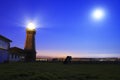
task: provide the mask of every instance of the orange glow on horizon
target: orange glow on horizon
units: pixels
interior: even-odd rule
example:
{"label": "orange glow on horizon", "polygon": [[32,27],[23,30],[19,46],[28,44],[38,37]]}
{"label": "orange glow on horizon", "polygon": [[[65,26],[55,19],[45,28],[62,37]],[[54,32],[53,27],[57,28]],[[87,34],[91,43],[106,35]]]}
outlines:
{"label": "orange glow on horizon", "polygon": [[[112,54],[104,53],[89,53],[85,52],[87,53],[83,52],[79,52],[65,51],[61,51],[47,50],[37,50],[37,56],[40,56],[38,57],[43,56],[54,58],[54,57],[57,58],[55,57],[60,58],[66,58],[64,57],[68,56],[76,57],[81,58],[79,57],[84,58],[98,58],[111,57],[114,57],[112,56],[114,55]],[[120,57],[120,56],[119,56],[116,54],[114,54],[115,55],[117,56],[114,56],[115,57]]]}

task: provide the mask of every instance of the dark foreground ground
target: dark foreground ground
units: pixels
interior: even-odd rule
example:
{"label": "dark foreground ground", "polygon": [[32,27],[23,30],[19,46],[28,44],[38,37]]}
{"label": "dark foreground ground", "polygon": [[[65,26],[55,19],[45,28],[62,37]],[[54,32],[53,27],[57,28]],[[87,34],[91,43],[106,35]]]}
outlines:
{"label": "dark foreground ground", "polygon": [[66,65],[61,63],[43,63],[37,62],[35,63],[12,63],[4,64],[0,64],[0,80],[120,80],[120,64],[70,64]]}

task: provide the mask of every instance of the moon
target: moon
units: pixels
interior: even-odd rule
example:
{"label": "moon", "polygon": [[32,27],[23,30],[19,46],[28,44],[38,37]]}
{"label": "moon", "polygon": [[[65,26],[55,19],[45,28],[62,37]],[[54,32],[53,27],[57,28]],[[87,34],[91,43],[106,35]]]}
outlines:
{"label": "moon", "polygon": [[105,13],[103,9],[98,9],[100,8],[96,9],[95,9],[92,14],[92,17],[96,20],[101,20],[103,17],[104,19]]}

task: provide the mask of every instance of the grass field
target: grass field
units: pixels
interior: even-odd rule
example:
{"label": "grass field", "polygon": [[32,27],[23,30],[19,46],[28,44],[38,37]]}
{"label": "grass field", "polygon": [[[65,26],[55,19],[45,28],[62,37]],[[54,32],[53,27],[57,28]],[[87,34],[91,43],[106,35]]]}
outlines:
{"label": "grass field", "polygon": [[120,80],[120,65],[116,64],[67,64],[67,65],[60,63],[43,63],[37,62],[39,63],[35,62],[37,63],[12,63],[4,64],[0,64],[0,80]]}

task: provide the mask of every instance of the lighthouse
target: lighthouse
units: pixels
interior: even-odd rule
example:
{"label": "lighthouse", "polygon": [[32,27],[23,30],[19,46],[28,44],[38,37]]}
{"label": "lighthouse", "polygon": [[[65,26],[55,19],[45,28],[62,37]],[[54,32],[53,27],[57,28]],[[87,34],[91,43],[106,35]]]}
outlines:
{"label": "lighthouse", "polygon": [[36,59],[36,55],[35,42],[35,36],[36,32],[35,25],[33,23],[29,23],[27,26],[26,31],[26,39],[24,48],[25,54],[25,61],[28,62],[34,62]]}

